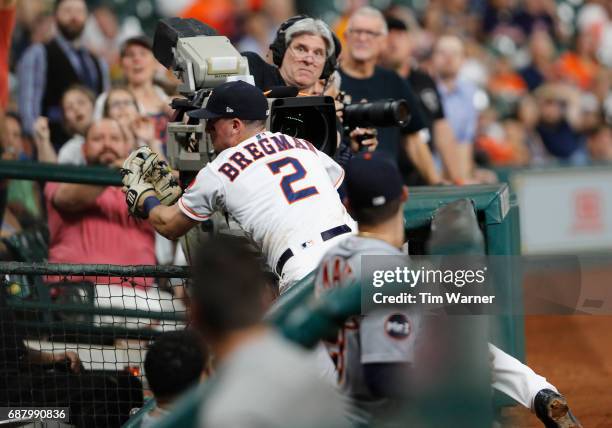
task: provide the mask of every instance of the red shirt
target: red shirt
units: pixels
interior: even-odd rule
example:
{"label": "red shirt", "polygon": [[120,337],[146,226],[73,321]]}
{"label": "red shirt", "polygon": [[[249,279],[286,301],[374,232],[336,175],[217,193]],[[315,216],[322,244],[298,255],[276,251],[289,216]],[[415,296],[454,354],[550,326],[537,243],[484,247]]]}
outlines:
{"label": "red shirt", "polygon": [[[124,196],[119,187],[108,187],[97,197],[95,207],[76,213],[60,213],[51,202],[55,193],[59,189],[60,183],[48,183],[45,187],[46,202],[50,235],[49,263],[133,265],[152,265],[156,264],[154,230],[148,222],[136,219],[128,214]],[[111,282],[122,282],[117,278]],[[151,284],[152,280],[148,279],[147,284]],[[94,281],[100,283],[100,278]]]}
{"label": "red shirt", "polygon": [[8,64],[11,41],[11,37],[15,20],[15,7],[8,9],[0,9],[0,108],[5,109],[8,103]]}

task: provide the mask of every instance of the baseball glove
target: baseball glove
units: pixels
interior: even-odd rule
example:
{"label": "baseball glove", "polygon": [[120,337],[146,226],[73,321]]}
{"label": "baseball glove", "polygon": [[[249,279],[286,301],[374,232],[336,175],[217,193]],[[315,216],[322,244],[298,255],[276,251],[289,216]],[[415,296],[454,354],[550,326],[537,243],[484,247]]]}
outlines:
{"label": "baseball glove", "polygon": [[129,189],[139,184],[146,183],[152,185],[161,203],[165,205],[171,205],[175,203],[181,195],[182,191],[176,179],[172,174],[170,168],[166,162],[160,159],[158,154],[154,152],[148,147],[144,146],[131,153],[124,163],[121,171],[123,176],[122,180],[124,185]]}

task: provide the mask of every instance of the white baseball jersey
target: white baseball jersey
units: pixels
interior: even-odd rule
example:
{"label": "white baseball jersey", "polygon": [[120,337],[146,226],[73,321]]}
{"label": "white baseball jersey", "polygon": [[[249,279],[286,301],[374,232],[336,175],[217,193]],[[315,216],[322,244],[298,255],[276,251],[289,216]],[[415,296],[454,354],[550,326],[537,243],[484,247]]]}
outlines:
{"label": "white baseball jersey", "polygon": [[[369,412],[376,412],[376,407],[383,407],[387,404],[376,400],[368,390],[363,374],[363,365],[371,363],[405,363],[413,361],[417,332],[420,325],[420,316],[413,312],[385,308],[370,312],[365,316],[353,317],[347,321],[340,332],[336,343],[329,343],[328,348],[332,357],[336,362],[339,385],[342,391],[354,400],[358,407]],[[315,295],[319,298],[327,289],[343,286],[361,278],[361,257],[367,255],[386,255],[407,257],[400,250],[381,240],[357,236],[352,236],[342,241],[325,254],[316,275],[315,284]]]}
{"label": "white baseball jersey", "polygon": [[[327,248],[322,242],[321,232],[346,224],[354,230],[354,223],[343,206],[336,190],[344,178],[344,170],[327,155],[319,151],[309,142],[282,134],[265,131],[223,151],[200,171],[178,202],[179,207],[185,215],[196,221],[204,221],[216,210],[224,210],[259,244],[270,267],[274,269],[282,253],[289,248],[294,252],[294,259],[298,259],[302,250],[309,255],[308,259],[312,260],[310,270],[314,269]],[[312,250],[316,247],[322,248],[317,257],[312,257]]]}

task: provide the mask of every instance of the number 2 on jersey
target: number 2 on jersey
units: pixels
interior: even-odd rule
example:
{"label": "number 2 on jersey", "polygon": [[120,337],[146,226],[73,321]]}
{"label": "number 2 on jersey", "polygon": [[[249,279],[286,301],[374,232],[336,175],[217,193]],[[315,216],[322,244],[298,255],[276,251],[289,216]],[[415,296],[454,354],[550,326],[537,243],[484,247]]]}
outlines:
{"label": "number 2 on jersey", "polygon": [[288,165],[292,166],[295,171],[296,172],[283,176],[280,185],[282,190],[289,204],[319,193],[315,186],[306,187],[302,189],[298,190],[293,189],[292,185],[293,183],[302,179],[306,176],[306,171],[299,161],[295,158],[291,157],[285,157],[275,161],[271,162],[267,164],[274,175],[278,174],[282,168]]}

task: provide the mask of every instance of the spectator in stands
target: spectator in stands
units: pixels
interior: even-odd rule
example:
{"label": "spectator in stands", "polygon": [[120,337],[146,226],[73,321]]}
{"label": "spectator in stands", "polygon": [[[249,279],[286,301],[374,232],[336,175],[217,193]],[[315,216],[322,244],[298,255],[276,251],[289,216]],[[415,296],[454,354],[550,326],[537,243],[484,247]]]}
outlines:
{"label": "spectator in stands", "polygon": [[549,82],[556,78],[556,74],[554,65],[555,53],[555,47],[553,41],[548,32],[542,30],[538,30],[533,33],[529,41],[529,45],[530,63],[524,68],[519,71],[527,85],[529,90],[532,91],[547,81]]}
{"label": "spectator in stands", "polygon": [[210,427],[286,427],[290,426],[311,427],[319,426],[332,427],[347,426],[344,403],[332,385],[321,379],[315,366],[314,355],[289,342],[271,327],[261,322],[266,309],[262,296],[266,287],[261,262],[241,240],[227,236],[217,236],[204,243],[199,250],[194,265],[194,283],[192,291],[192,312],[195,327],[199,329],[215,358],[216,383],[200,411],[200,425]]}
{"label": "spectator in stands", "polygon": [[[142,406],[142,386],[139,380],[126,372],[110,376],[106,374],[96,374],[86,371],[82,365],[77,353],[70,351],[52,353],[27,347],[22,329],[18,328],[13,311],[9,309],[5,293],[6,287],[0,287],[0,370],[0,406],[16,408],[31,407],[68,407],[70,411],[70,423],[81,428],[102,428],[119,427],[127,420],[130,408]],[[40,336],[31,338],[40,340]]]}
{"label": "spectator in stands", "polygon": [[366,6],[356,11],[350,19],[346,33],[346,49],[340,69],[342,80],[341,89],[351,96],[354,103],[362,100],[373,101],[384,99],[405,99],[411,111],[411,117],[407,125],[402,128],[396,127],[377,128],[379,143],[376,151],[383,151],[395,161],[398,157],[400,150],[404,150],[424,182],[430,184],[439,184],[440,177],[435,167],[430,149],[426,143],[429,138],[424,117],[417,100],[408,83],[394,72],[377,66],[378,60],[385,48],[388,30],[384,16],[377,10]]}
{"label": "spectator in stands", "polygon": [[82,147],[84,143],[84,135],[87,129],[91,126],[93,115],[93,110],[95,99],[94,93],[88,88],[80,84],[76,84],[69,87],[63,95],[61,102],[65,129],[71,137],[61,148],[58,153],[58,163],[63,164],[85,165],[86,161],[83,155]]}
{"label": "spectator in stands", "polygon": [[580,108],[580,92],[574,88],[563,84],[548,84],[540,87],[535,93],[540,114],[540,119],[536,129],[544,145],[549,153],[556,158],[574,164],[584,164],[586,160],[586,155],[583,136],[581,135]]}
{"label": "spectator in stands", "polygon": [[150,117],[155,122],[155,137],[165,142],[166,128],[171,110],[169,106],[170,100],[162,88],[154,83],[155,74],[160,65],[153,55],[151,41],[145,36],[131,38],[124,42],[120,54],[120,62],[127,84],[128,89],[133,93],[138,103],[139,109],[142,115]]}
{"label": "spectator in stands", "polygon": [[122,42],[129,38],[142,33],[141,23],[137,16],[117,16],[115,9],[121,9],[111,4],[98,2],[92,9],[90,16],[84,30],[83,39],[86,46],[91,49],[93,53],[104,59],[108,65],[111,81],[117,81],[121,79],[122,75],[120,64],[120,50]]}
{"label": "spectator in stands", "polygon": [[457,79],[464,60],[464,44],[457,36],[441,36],[435,46],[433,56],[433,64],[438,82],[438,89],[442,99],[443,108],[455,136],[458,142],[456,163],[461,177],[471,176],[474,167],[473,154],[473,145],[475,137],[478,115],[474,102],[474,97],[477,89],[470,83]]}
{"label": "spectator in stands", "polygon": [[599,45],[598,40],[600,32],[596,27],[587,27],[578,31],[575,40],[575,45],[573,49],[567,51],[560,56],[556,64],[561,79],[577,86],[583,90],[588,90],[592,88],[596,77],[600,69],[597,54]]}
{"label": "spectator in stands", "polygon": [[516,0],[491,0],[486,2],[481,20],[481,32],[483,36],[505,35],[517,42],[522,41],[524,36],[519,28],[517,28],[513,19],[516,6]]}
{"label": "spectator in stands", "polygon": [[[153,121],[155,130],[155,138],[165,143],[166,127],[171,110],[169,106],[170,100],[162,88],[153,82],[159,64],[153,55],[151,41],[145,36],[137,36],[128,39],[123,44],[120,51],[120,63],[125,79],[125,87],[136,101],[136,107],[141,116],[149,117]],[[104,116],[109,91],[97,97],[95,107],[94,118],[98,119]]]}
{"label": "spectator in stands", "polygon": [[587,137],[587,148],[590,156],[590,160],[598,162],[612,162],[612,124],[604,123],[600,128],[592,131]]}
{"label": "spectator in stands", "polygon": [[24,131],[29,135],[34,134],[34,121],[40,116],[48,117],[52,142],[57,152],[69,137],[62,127],[61,98],[67,88],[76,83],[80,83],[88,87],[96,94],[103,92],[108,86],[108,78],[106,65],[82,46],[80,38],[88,14],[85,0],[58,0],[55,5],[55,17],[58,33],[52,41],[44,45],[40,44],[33,45],[24,54],[17,69],[20,81],[19,92],[19,106],[24,124]]}
{"label": "spectator in stands", "polygon": [[515,69],[513,63],[513,58],[516,54],[516,48],[504,49],[501,42],[492,49],[493,59],[490,69],[490,76],[487,82],[487,89],[489,94],[491,94],[492,101],[497,104],[497,110],[504,115],[514,103],[527,92],[528,88],[526,83],[521,76]]}
{"label": "spectator in stands", "polygon": [[424,114],[429,131],[432,138],[433,148],[437,161],[441,161],[447,178],[455,183],[462,183],[466,177],[461,177],[457,169],[456,160],[456,140],[449,123],[445,116],[440,95],[435,82],[432,77],[413,62],[412,55],[412,43],[409,31],[405,23],[398,18],[387,17],[388,35],[387,45],[381,56],[379,63],[384,67],[394,70],[402,77],[408,81],[418,98],[420,107]]}
{"label": "spectator in stands", "polygon": [[239,51],[250,51],[255,53],[261,57],[266,57],[270,43],[273,41],[275,34],[275,29],[271,25],[269,17],[259,10],[246,15],[244,25],[245,33],[238,42],[236,46]]}
{"label": "spectator in stands", "polygon": [[[134,149],[145,145],[165,159],[163,144],[156,136],[155,121],[149,116],[140,115],[140,107],[133,93],[126,86],[116,86],[107,92],[103,108],[103,117],[114,119],[122,126],[123,132],[127,138],[130,151]],[[180,246],[157,233],[155,235],[157,260],[159,264],[183,264],[184,255]]]}
{"label": "spectator in stands", "polygon": [[137,148],[145,145],[150,147],[154,151],[163,155],[163,147],[162,143],[156,136],[155,122],[151,117],[141,115],[139,108],[139,104],[133,93],[126,87],[122,87],[118,86],[111,89],[107,94],[103,108],[103,116],[109,118],[115,119],[122,125],[124,132],[128,137],[129,143],[131,148]]}
{"label": "spectator in stands", "polygon": [[516,27],[520,28],[526,40],[535,30],[543,29],[549,33],[553,37],[559,34],[558,29],[558,23],[556,7],[556,2],[553,0],[526,0],[521,2],[521,7],[516,10],[513,17],[513,21]]}
{"label": "spectator in stands", "polygon": [[[29,227],[42,220],[43,214],[43,207],[40,189],[38,183],[30,180],[13,180],[8,181],[6,200],[7,204],[2,229],[2,235],[7,236]],[[0,136],[2,151],[2,159],[7,160],[28,161],[37,158],[43,162],[55,162],[55,153],[49,138],[49,130],[45,118],[39,118],[35,124],[35,140],[36,154],[32,153],[32,149],[23,135],[20,116],[13,112],[7,112],[5,119],[5,130]]]}
{"label": "spectator in stands", "polygon": [[155,407],[144,415],[140,428],[149,428],[160,419],[171,412],[173,404],[180,395],[201,381],[209,373],[209,356],[202,343],[202,339],[192,330],[182,330],[173,332],[166,332],[159,336],[149,348],[146,354],[144,364],[145,373],[149,387],[153,394],[156,401]]}
{"label": "spectator in stands", "polygon": [[[45,193],[50,235],[49,263],[77,263],[90,264],[97,263],[121,265],[156,265],[154,234],[152,227],[129,216],[125,209],[125,196],[119,187],[64,183],[46,183]],[[109,283],[101,285],[99,278],[86,278],[96,284],[95,290],[97,305],[158,311],[184,311],[183,305],[173,300],[171,295],[137,277],[130,284],[120,278],[109,278]],[[114,167],[121,167],[130,150],[121,127],[117,121],[105,118],[93,123],[86,132],[83,151],[87,164]],[[102,317],[103,322],[108,319],[114,317]]]}
{"label": "spectator in stands", "polygon": [[0,28],[2,28],[2,32],[0,34],[0,112],[7,108],[9,95],[8,90],[9,58],[9,52],[11,45],[11,38],[12,32],[15,22],[15,10],[16,0],[0,0]]}
{"label": "spectator in stands", "polygon": [[513,147],[525,147],[528,152],[528,163],[534,165],[542,164],[550,160],[550,156],[547,152],[537,131],[536,127],[539,121],[539,115],[538,106],[534,97],[530,95],[521,98],[516,107],[516,110],[512,116],[504,121],[504,127],[510,143]]}

